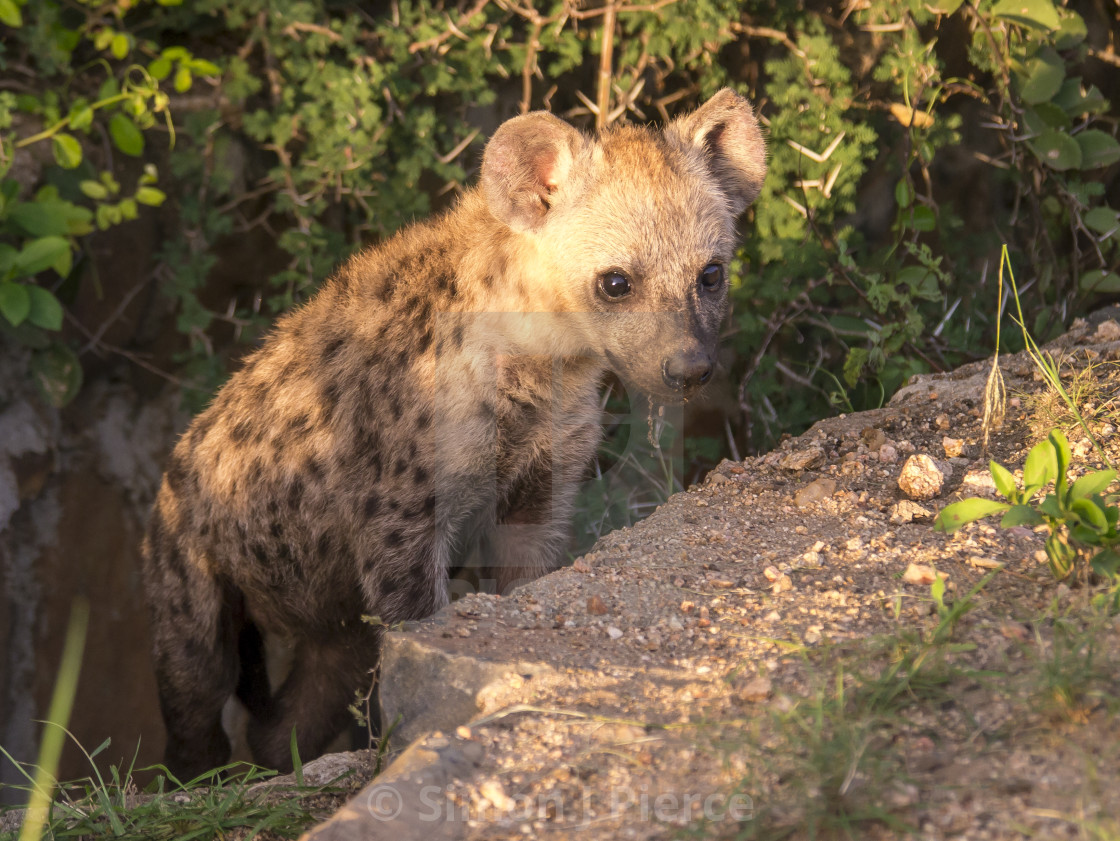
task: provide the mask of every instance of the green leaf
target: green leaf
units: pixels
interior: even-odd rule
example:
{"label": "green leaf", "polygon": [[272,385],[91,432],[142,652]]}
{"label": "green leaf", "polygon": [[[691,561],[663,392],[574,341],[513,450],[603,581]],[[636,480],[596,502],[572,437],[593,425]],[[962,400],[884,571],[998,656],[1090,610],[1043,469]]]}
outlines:
{"label": "green leaf", "polygon": [[136,157],[142,154],[144,147],[143,135],[133,122],[128,117],[121,113],[116,113],[109,122],[109,133],[114,143],[120,151],[127,155]]}
{"label": "green leaf", "polygon": [[30,296],[25,285],[4,281],[0,285],[0,313],[14,326],[19,326],[30,313],[31,305]]}
{"label": "green leaf", "polygon": [[1023,481],[1025,486],[1031,486],[1044,487],[1055,479],[1057,472],[1057,460],[1052,443],[1048,440],[1039,443],[1030,451],[1025,461],[1023,471]]}
{"label": "green leaf", "polygon": [[1079,168],[1082,162],[1082,156],[1081,147],[1075,139],[1064,133],[1053,129],[1049,129],[1042,132],[1039,136],[1028,141],[1030,148],[1046,165],[1057,171],[1062,171]]}
{"label": "green leaf", "polygon": [[21,202],[13,207],[8,214],[8,219],[13,222],[29,235],[35,237],[67,234],[68,230],[67,219],[59,213],[53,212],[53,208],[46,202]]}
{"label": "green leaf", "polygon": [[70,263],[70,246],[67,240],[59,236],[47,236],[28,242],[16,256],[15,266],[20,275],[34,275],[50,267],[60,268],[65,267],[66,271],[58,271],[62,275],[68,274]]}
{"label": "green leaf", "polygon": [[188,67],[180,65],[174,76],[173,83],[173,87],[177,92],[182,93],[190,89],[192,82],[192,75]]}
{"label": "green leaf", "polygon": [[84,180],[80,182],[79,187],[83,194],[92,199],[97,200],[102,200],[108,197],[108,191],[106,187],[98,181],[90,180]]}
{"label": "green leaf", "polygon": [[1093,501],[1089,499],[1074,499],[1069,508],[1084,521],[1098,531],[1103,532],[1108,530],[1108,522],[1102,509]]}
{"label": "green leaf", "polygon": [[137,218],[138,214],[138,208],[135,199],[125,198],[120,201],[118,206],[123,220],[133,220]]}
{"label": "green leaf", "polygon": [[1017,489],[1013,474],[1000,464],[992,460],[989,464],[990,472],[997,490],[1003,496],[1013,501],[1017,495]]}
{"label": "green leaf", "polygon": [[82,370],[76,354],[67,346],[56,342],[44,350],[35,353],[32,357],[30,368],[36,388],[49,404],[57,408],[61,408],[71,401],[80,388],[82,380]]}
{"label": "green leaf", "polygon": [[87,130],[92,124],[94,114],[93,110],[85,99],[81,99],[72,104],[68,115],[69,123],[69,127],[73,130]]}
{"label": "green leaf", "polygon": [[1060,430],[1056,429],[1050,432],[1048,439],[1053,448],[1055,457],[1057,473],[1055,477],[1056,486],[1061,493],[1065,492],[1066,477],[1071,458],[1071,450],[1066,436]]}
{"label": "green leaf", "polygon": [[1083,42],[1087,36],[1087,27],[1083,18],[1078,14],[1067,9],[1063,11],[1060,28],[1054,35],[1054,46],[1060,50],[1068,50]]}
{"label": "green leaf", "polygon": [[1012,505],[1002,519],[1000,525],[1004,528],[1010,528],[1016,526],[1035,526],[1040,525],[1045,522],[1044,518],[1034,509],[1028,505],[1020,504],[1018,505]]}
{"label": "green leaf", "polygon": [[166,198],[166,194],[157,188],[145,186],[138,189],[135,195],[135,200],[141,204],[156,207],[162,205]]}
{"label": "green leaf", "polygon": [[1100,234],[1104,239],[1120,230],[1120,213],[1109,207],[1096,207],[1084,214],[1082,218],[1086,226]]}
{"label": "green leaf", "polygon": [[82,151],[80,143],[71,135],[64,133],[58,133],[52,137],[52,150],[56,162],[65,169],[73,169],[80,165],[82,158]]}
{"label": "green leaf", "polygon": [[30,297],[31,305],[28,320],[33,324],[44,329],[55,331],[62,329],[63,310],[55,295],[48,290],[35,285],[30,285],[26,287]]}
{"label": "green leaf", "polygon": [[112,38],[109,47],[111,54],[119,60],[123,60],[128,55],[129,49],[129,43],[127,35],[123,33],[116,33]]}
{"label": "green leaf", "polygon": [[215,76],[220,75],[221,71],[217,65],[207,60],[195,58],[189,62],[189,66],[192,71],[197,74],[207,76]]}
{"label": "green leaf", "polygon": [[148,70],[151,76],[156,80],[161,81],[167,78],[170,74],[172,67],[172,62],[163,55],[149,63]]}
{"label": "green leaf", "polygon": [[1087,129],[1076,135],[1075,139],[1081,149],[1081,169],[1093,169],[1110,165],[1120,160],[1120,145],[1115,138],[1103,131],[1096,129]]}
{"label": "green leaf", "polygon": [[1075,500],[1089,497],[1103,492],[1117,476],[1116,471],[1111,468],[1090,473],[1080,477],[1072,485],[1070,491],[1070,498]]}
{"label": "green leaf", "polygon": [[1091,567],[1095,573],[1107,578],[1111,578],[1115,576],[1120,568],[1120,554],[1111,549],[1107,548],[1097,553],[1090,561]]}
{"label": "green leaf", "polygon": [[1058,29],[1062,23],[1057,10],[1051,0],[1000,0],[991,9],[992,14],[1018,24],[1048,31]]}
{"label": "green leaf", "polygon": [[1047,102],[1060,92],[1065,78],[1065,65],[1060,55],[1052,47],[1043,47],[1032,57],[1024,63],[1017,73],[1020,86],[1020,97],[1025,103],[1034,104]]}
{"label": "green leaf", "polygon": [[946,506],[939,514],[935,522],[935,529],[951,534],[966,524],[991,515],[1007,511],[1011,507],[1006,503],[979,498],[969,498]]}
{"label": "green leaf", "polygon": [[1120,292],[1120,276],[1114,273],[1103,270],[1094,270],[1082,274],[1079,281],[1079,285],[1082,291],[1103,294]]}
{"label": "green leaf", "polygon": [[937,219],[935,214],[931,208],[923,205],[919,205],[911,208],[911,217],[909,221],[909,227],[916,231],[923,232],[929,232],[935,230],[937,225]]}
{"label": "green leaf", "polygon": [[0,22],[12,28],[20,28],[23,24],[21,12],[19,6],[12,0],[0,0]]}
{"label": "green leaf", "polygon": [[1053,103],[1065,110],[1068,115],[1074,118],[1078,118],[1086,114],[1095,113],[1102,113],[1108,110],[1108,103],[1099,89],[1094,85],[1090,84],[1087,91],[1083,91],[1083,81],[1081,77],[1074,77],[1065,81],[1059,94],[1053,99]]}

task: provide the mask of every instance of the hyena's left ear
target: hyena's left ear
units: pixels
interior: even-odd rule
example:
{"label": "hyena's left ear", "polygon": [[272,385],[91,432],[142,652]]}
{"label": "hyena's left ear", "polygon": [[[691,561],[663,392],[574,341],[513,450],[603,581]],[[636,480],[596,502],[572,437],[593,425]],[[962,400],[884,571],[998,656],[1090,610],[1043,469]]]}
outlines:
{"label": "hyena's left ear", "polygon": [[750,103],[732,90],[724,88],[695,111],[676,120],[666,128],[665,132],[668,137],[676,136],[683,145],[699,150],[728,199],[733,213],[738,215],[755,200],[761,190],[767,169],[765,142]]}
{"label": "hyena's left ear", "polygon": [[482,163],[480,183],[486,203],[495,217],[517,231],[537,230],[544,222],[551,208],[570,178],[576,157],[585,140],[576,129],[550,113],[541,111],[515,117],[502,124],[486,146]]}

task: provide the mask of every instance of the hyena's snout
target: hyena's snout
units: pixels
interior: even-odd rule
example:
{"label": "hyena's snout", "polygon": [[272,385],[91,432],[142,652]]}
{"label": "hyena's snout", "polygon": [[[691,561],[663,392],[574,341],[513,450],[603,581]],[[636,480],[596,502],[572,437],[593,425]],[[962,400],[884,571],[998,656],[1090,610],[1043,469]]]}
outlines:
{"label": "hyena's snout", "polygon": [[711,354],[704,348],[696,346],[669,354],[662,362],[661,369],[663,382],[674,392],[688,393],[707,383],[711,378],[714,371],[714,361]]}

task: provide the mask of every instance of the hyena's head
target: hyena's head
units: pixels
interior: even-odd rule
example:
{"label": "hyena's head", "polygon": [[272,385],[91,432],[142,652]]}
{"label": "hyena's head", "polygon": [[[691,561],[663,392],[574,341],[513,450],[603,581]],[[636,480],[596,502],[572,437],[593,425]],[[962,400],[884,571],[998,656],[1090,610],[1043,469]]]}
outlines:
{"label": "hyena's head", "polygon": [[554,323],[554,347],[599,355],[627,382],[662,399],[680,400],[712,378],[718,333],[727,308],[729,269],[736,245],[736,219],[758,195],[766,170],[764,140],[749,102],[726,88],[698,109],[660,130],[623,125],[592,140],[547,112],[532,113],[503,123],[486,148],[481,179],[483,195],[493,215],[515,232],[523,258],[520,262],[535,295],[563,317]]}

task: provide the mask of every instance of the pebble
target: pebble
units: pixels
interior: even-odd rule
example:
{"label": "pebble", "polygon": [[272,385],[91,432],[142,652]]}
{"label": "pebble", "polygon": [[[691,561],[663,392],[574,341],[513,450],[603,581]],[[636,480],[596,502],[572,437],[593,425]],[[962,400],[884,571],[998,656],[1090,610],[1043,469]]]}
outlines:
{"label": "pebble", "polygon": [[876,451],[888,443],[887,437],[883,431],[874,427],[867,427],[862,430],[860,438],[867,447],[869,451]]}
{"label": "pebble", "polygon": [[948,430],[951,426],[951,422],[947,414],[942,413],[937,416],[934,421],[936,428],[943,431]]}
{"label": "pebble", "polygon": [[902,524],[911,522],[917,519],[928,519],[933,517],[933,513],[917,503],[910,500],[902,500],[890,508],[890,524]]}
{"label": "pebble", "polygon": [[788,471],[803,470],[815,468],[824,462],[825,456],[824,450],[816,446],[810,446],[804,449],[792,451],[782,458],[779,466]]}
{"label": "pebble", "polygon": [[796,493],[794,497],[794,503],[800,509],[822,501],[830,497],[836,492],[837,482],[831,478],[821,477],[811,482]]}
{"label": "pebble", "polygon": [[903,581],[907,583],[918,584],[931,584],[935,580],[935,576],[944,580],[949,578],[948,574],[940,571],[935,571],[933,567],[922,564],[910,563],[903,575]]}
{"label": "pebble", "polygon": [[607,629],[607,633],[609,637],[613,640],[620,639],[623,635],[623,631],[615,626],[609,626]]}
{"label": "pebble", "polygon": [[877,456],[880,462],[886,464],[893,464],[897,462],[898,456],[898,449],[894,446],[890,444],[883,444],[878,450]]}
{"label": "pebble", "polygon": [[940,465],[930,456],[923,454],[915,454],[909,458],[903,467],[899,477],[898,484],[901,490],[912,499],[926,500],[935,498],[941,494],[946,476],[946,465]]}
{"label": "pebble", "polygon": [[756,703],[764,701],[768,699],[772,693],[772,681],[765,676],[759,675],[750,679],[737,694],[738,699],[747,703]]}
{"label": "pebble", "polygon": [[963,439],[957,439],[949,437],[943,437],[942,444],[946,458],[956,458],[963,456],[965,443]]}
{"label": "pebble", "polygon": [[588,614],[593,615],[604,615],[609,611],[602,598],[596,595],[592,595],[587,600],[587,604],[586,609]]}
{"label": "pebble", "polygon": [[1102,342],[1108,342],[1120,340],[1120,325],[1114,320],[1110,319],[1099,324],[1093,337],[1093,341]]}

